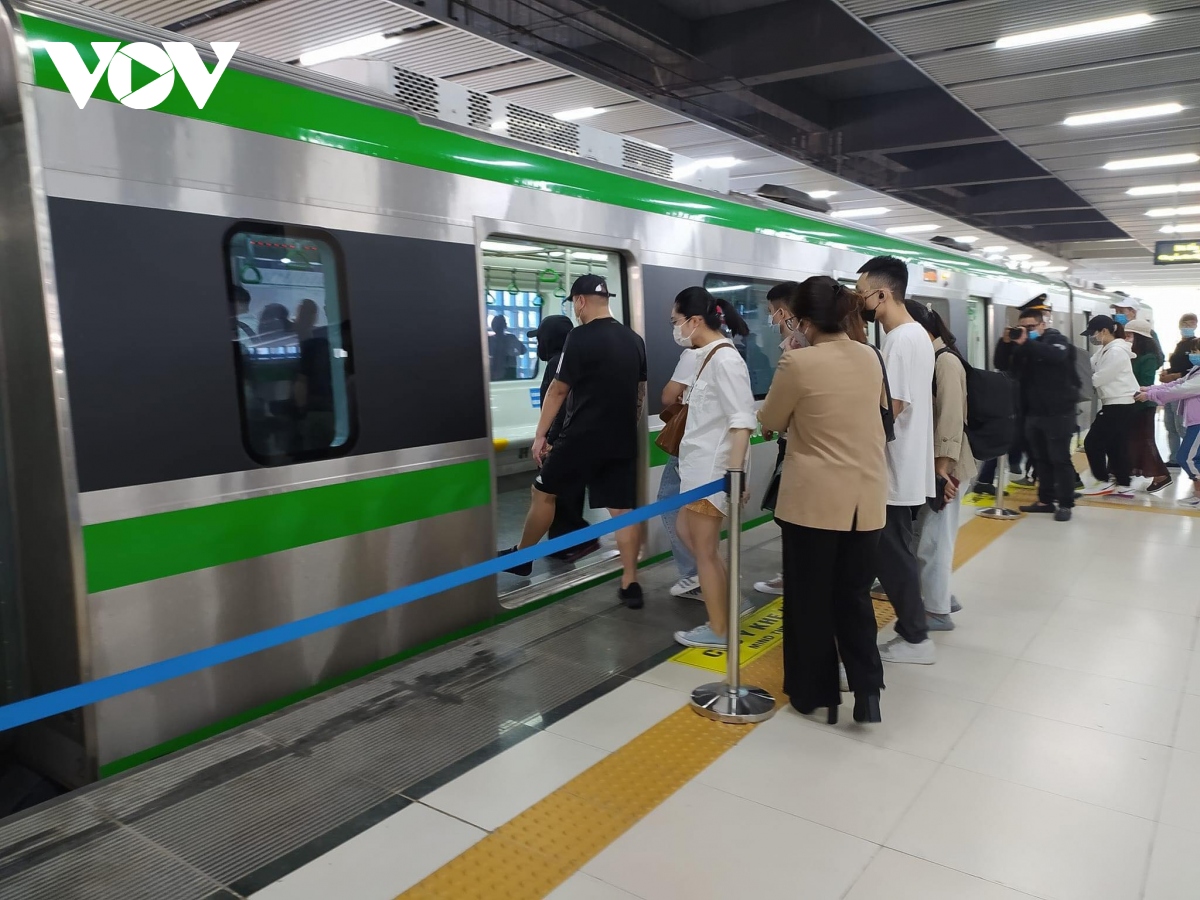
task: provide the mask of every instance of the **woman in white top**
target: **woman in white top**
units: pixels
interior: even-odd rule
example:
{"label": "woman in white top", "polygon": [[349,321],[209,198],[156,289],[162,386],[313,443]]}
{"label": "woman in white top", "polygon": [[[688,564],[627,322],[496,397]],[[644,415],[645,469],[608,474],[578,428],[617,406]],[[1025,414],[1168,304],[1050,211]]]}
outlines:
{"label": "woman in white top", "polygon": [[[754,399],[747,366],[731,341],[721,331],[722,324],[734,335],[748,335],[749,327],[728,301],[717,299],[702,287],[690,287],[677,295],[671,318],[676,342],[698,348],[698,373],[686,397],[688,409],[686,423],[679,450],[680,492],[684,493],[720,478],[731,468],[746,468],[750,436],[757,424]],[[688,632],[676,632],[676,640],[688,646],[723,647],[728,626],[728,574],[718,549],[722,524],[730,501],[722,491],[684,506],[678,520],[679,533],[695,558],[703,597],[710,621]]]}
{"label": "woman in white top", "polygon": [[1101,347],[1092,357],[1093,383],[1102,405],[1085,438],[1085,451],[1096,485],[1084,491],[1085,495],[1130,498],[1134,496],[1131,486],[1130,436],[1135,423],[1137,408],[1134,404],[1134,395],[1141,390],[1132,366],[1134,354],[1119,325],[1110,316],[1093,316],[1083,334]]}

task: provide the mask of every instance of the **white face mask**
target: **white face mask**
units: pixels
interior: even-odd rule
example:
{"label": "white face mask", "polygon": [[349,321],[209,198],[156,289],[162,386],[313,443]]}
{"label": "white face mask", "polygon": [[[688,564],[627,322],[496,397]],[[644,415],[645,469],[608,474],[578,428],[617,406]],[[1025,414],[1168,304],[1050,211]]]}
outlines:
{"label": "white face mask", "polygon": [[684,348],[692,348],[691,334],[685,337],[683,333],[683,328],[682,324],[673,325],[673,338],[676,344]]}

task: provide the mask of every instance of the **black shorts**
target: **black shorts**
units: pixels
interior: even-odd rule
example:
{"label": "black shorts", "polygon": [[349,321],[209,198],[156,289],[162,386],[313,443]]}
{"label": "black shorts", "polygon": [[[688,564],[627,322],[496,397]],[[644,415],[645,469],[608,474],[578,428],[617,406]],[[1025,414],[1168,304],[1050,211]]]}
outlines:
{"label": "black shorts", "polygon": [[537,490],[556,496],[568,490],[587,487],[590,509],[634,509],[637,505],[637,472],[638,462],[636,458],[594,458],[583,445],[561,438],[553,446],[533,484]]}

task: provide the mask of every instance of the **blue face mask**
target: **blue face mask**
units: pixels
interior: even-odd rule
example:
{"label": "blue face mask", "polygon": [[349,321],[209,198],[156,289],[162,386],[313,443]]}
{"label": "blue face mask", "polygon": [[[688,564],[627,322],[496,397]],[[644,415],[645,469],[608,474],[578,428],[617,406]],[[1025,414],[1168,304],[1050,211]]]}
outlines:
{"label": "blue face mask", "polygon": [[1188,354],[1188,358],[1190,363],[1194,366],[1200,366],[1200,353],[1194,352]]}
{"label": "blue face mask", "polygon": [[1129,320],[1127,315],[1118,313],[1114,315],[1114,321],[1118,324],[1123,326],[1127,324]]}
{"label": "blue face mask", "polygon": [[1185,327],[1180,329],[1182,337],[1186,339],[1191,339],[1195,337],[1196,332],[1196,328]]}
{"label": "blue face mask", "polygon": [[1031,330],[1026,332],[1029,340],[1036,340],[1040,337],[1040,333],[1037,331],[1033,331]]}

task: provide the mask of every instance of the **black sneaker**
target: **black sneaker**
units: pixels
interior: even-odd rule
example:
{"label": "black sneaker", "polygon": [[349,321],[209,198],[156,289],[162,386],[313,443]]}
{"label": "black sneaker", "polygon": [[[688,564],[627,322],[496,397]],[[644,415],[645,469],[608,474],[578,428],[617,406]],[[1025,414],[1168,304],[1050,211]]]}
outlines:
{"label": "black sneaker", "polygon": [[1072,516],[1072,510],[1069,508],[1060,508],[1055,511],[1054,518],[1056,522],[1066,522],[1071,520]]}
{"label": "black sneaker", "polygon": [[[533,562],[531,561],[503,570],[511,574],[523,577],[528,577],[532,574],[533,568]],[[500,550],[497,556],[504,556],[516,552],[518,548],[516,545],[511,548]]]}
{"label": "black sneaker", "polygon": [[995,486],[991,484],[978,483],[973,486],[971,493],[991,496],[995,496],[996,490]]}
{"label": "black sneaker", "polygon": [[1056,512],[1056,508],[1053,504],[1043,503],[1039,501],[1033,504],[1018,507],[1020,511],[1026,513],[1044,513],[1048,514]]}
{"label": "black sneaker", "polygon": [[639,583],[633,582],[627,587],[621,587],[619,590],[619,597],[627,608],[632,609],[640,609],[644,606],[643,593]]}

